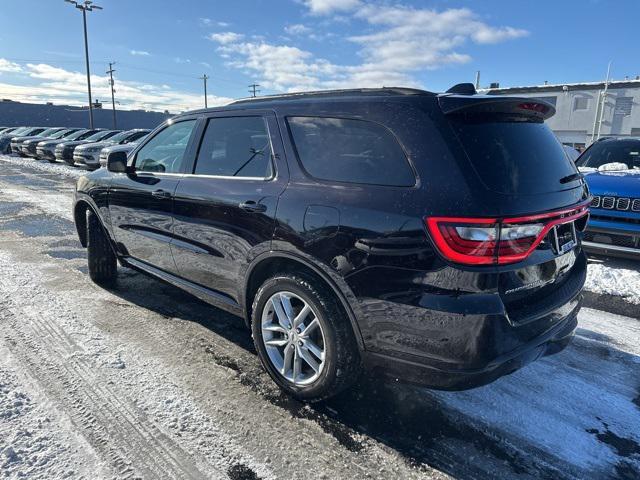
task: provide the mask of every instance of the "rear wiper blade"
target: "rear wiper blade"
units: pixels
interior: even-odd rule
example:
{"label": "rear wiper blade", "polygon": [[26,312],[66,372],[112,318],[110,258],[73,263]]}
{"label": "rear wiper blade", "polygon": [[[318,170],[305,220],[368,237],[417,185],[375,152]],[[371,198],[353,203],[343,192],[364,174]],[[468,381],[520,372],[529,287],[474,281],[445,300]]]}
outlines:
{"label": "rear wiper blade", "polygon": [[577,180],[584,178],[583,174],[579,172],[577,172],[561,178],[559,181],[562,184],[568,183],[572,181]]}

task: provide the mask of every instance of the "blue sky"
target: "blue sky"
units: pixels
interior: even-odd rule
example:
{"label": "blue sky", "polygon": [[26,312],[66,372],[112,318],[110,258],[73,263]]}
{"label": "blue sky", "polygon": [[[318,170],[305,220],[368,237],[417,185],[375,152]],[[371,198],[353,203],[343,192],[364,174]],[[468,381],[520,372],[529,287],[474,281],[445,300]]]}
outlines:
{"label": "blue sky", "polygon": [[[220,104],[247,95],[247,84],[258,82],[263,93],[329,88],[405,85],[441,91],[458,82],[473,81],[476,69],[481,71],[481,84],[497,81],[506,86],[602,80],[608,62],[613,61],[613,78],[640,75],[637,28],[640,6],[639,0],[519,0],[392,0],[244,0],[226,1],[204,0],[95,0],[105,9],[88,14],[94,97],[107,101],[109,93],[105,72],[109,61],[115,61],[117,97],[123,108],[167,109],[174,112],[201,106],[203,73],[209,75],[209,104]],[[84,65],[81,13],[62,0],[3,0],[0,10],[0,97],[24,101],[81,104],[85,101]]]}

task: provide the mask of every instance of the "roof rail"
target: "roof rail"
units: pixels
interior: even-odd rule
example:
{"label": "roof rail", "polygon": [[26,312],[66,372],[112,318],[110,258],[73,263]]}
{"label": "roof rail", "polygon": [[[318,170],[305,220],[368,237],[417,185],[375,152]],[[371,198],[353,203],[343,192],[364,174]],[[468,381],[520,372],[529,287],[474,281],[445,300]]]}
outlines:
{"label": "roof rail", "polygon": [[269,95],[245,98],[234,101],[229,105],[266,101],[283,100],[308,98],[314,98],[326,96],[348,96],[356,94],[371,95],[434,95],[433,93],[424,90],[411,88],[399,87],[383,87],[381,88],[369,88],[347,89],[325,90]]}

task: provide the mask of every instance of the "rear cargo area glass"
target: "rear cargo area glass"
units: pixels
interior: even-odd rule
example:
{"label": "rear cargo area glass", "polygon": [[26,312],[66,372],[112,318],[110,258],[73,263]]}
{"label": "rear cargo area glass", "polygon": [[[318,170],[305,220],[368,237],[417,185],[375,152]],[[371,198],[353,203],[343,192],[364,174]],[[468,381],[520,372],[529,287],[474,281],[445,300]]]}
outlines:
{"label": "rear cargo area glass", "polygon": [[577,172],[576,168],[566,156],[561,145],[549,128],[543,123],[524,120],[513,121],[490,118],[488,122],[485,115],[479,119],[466,117],[454,118],[451,123],[469,158],[473,167],[485,185],[493,191],[509,194],[535,194],[563,190],[578,186],[577,182],[560,183],[562,179]]}

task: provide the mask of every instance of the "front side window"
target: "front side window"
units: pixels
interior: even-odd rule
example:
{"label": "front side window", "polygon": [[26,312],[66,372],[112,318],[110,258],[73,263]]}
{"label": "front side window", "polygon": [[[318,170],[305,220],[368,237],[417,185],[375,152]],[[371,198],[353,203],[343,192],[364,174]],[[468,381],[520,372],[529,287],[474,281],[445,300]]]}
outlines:
{"label": "front side window", "polygon": [[273,174],[271,158],[271,146],[267,126],[263,117],[224,117],[209,120],[199,151],[194,174],[233,177],[270,178]]}
{"label": "front side window", "polygon": [[393,186],[414,186],[415,176],[399,143],[388,129],[376,123],[361,120],[323,117],[289,117],[287,120],[300,161],[305,171],[316,179],[353,183]]}
{"label": "front side window", "polygon": [[137,171],[165,173],[179,173],[183,158],[196,122],[195,120],[189,120],[171,124],[157,134],[139,150],[136,156],[135,165]]}

